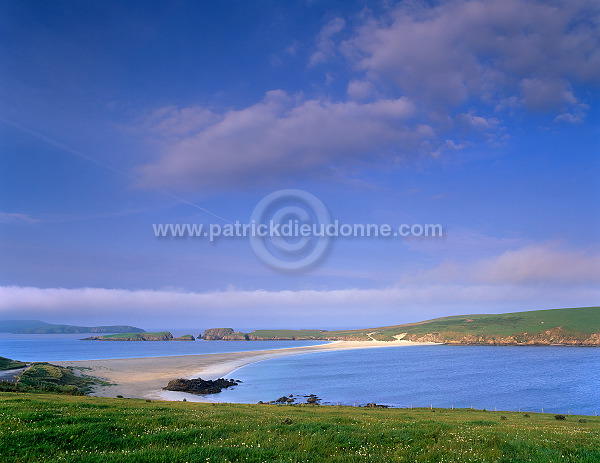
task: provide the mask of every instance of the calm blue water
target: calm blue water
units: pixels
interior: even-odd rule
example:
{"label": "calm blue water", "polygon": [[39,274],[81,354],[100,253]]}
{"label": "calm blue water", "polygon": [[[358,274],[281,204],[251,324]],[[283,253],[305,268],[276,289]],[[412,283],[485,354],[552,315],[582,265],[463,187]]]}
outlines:
{"label": "calm blue water", "polygon": [[414,346],[327,352],[284,357],[248,365],[228,375],[244,382],[240,385],[209,397],[220,401],[237,402],[271,401],[288,394],[301,395],[316,394],[326,403],[353,405],[362,405],[373,402],[402,407],[417,406],[485,408],[489,410],[513,410],[558,413],[589,414],[600,413],[600,348],[543,347],[430,346]]}
{"label": "calm blue water", "polygon": [[0,356],[23,361],[50,361],[83,360],[127,358],[232,352],[271,349],[322,344],[322,342],[304,341],[196,341],[192,342],[180,341],[122,342],[80,341],[83,338],[94,334],[62,334],[24,335],[0,333]]}
{"label": "calm blue water", "polygon": [[[316,394],[326,403],[353,405],[374,402],[400,407],[419,406],[485,408],[489,410],[513,410],[558,413],[589,414],[600,413],[600,349],[569,347],[412,346],[325,352],[290,356],[255,363],[239,369],[227,376],[242,380],[242,384],[209,398],[227,402],[246,402],[269,401],[288,394],[301,395]],[[164,342],[106,342],[80,341],[83,335],[26,335],[0,334],[0,356],[26,361],[50,361],[163,356],[258,350],[320,344],[318,342],[274,341],[233,342],[228,341]]]}

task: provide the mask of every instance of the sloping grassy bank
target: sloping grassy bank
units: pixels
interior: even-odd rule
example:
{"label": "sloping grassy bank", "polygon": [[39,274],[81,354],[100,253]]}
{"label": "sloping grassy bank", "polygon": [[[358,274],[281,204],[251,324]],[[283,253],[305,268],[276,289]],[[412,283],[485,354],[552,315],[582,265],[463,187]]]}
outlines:
{"label": "sloping grassy bank", "polygon": [[569,416],[559,422],[553,415],[478,411],[474,410],[416,409],[371,409],[347,407],[256,405],[150,402],[141,400],[29,394],[0,393],[0,454],[2,461],[21,462],[145,462],[320,462],[540,462],[600,462],[600,418]]}
{"label": "sloping grassy bank", "polygon": [[[93,386],[98,385],[109,385],[106,382],[94,377],[86,375],[79,371],[76,372],[74,368],[67,368],[43,362],[34,362],[31,366],[18,376],[17,382],[10,382],[0,381],[0,391],[5,392],[45,392],[67,394],[82,395],[91,392]],[[21,365],[15,368],[21,368],[28,365],[24,363],[0,357],[0,364],[9,365]]]}
{"label": "sloping grassy bank", "polygon": [[3,357],[0,356],[0,371],[5,370],[17,369],[26,367],[28,365],[24,362],[22,362]]}

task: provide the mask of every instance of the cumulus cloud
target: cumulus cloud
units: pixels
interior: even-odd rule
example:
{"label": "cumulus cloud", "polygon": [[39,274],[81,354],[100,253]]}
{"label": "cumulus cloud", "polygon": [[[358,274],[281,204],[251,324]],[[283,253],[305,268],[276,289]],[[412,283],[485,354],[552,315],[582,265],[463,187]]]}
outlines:
{"label": "cumulus cloud", "polygon": [[336,49],[336,44],[334,40],[335,36],[344,29],[346,23],[344,19],[338,17],[328,22],[321,30],[317,38],[317,50],[311,55],[309,63],[310,66],[314,66],[320,63],[327,61],[334,53]]}
{"label": "cumulus cloud", "polygon": [[543,111],[559,109],[563,107],[569,107],[579,102],[565,81],[557,79],[548,79],[544,80],[537,78],[525,78],[520,83],[524,106],[532,110]]}
{"label": "cumulus cloud", "polygon": [[352,100],[357,101],[363,101],[368,99],[373,96],[375,90],[374,86],[371,82],[367,81],[357,80],[356,79],[349,82],[347,90],[348,94]]}
{"label": "cumulus cloud", "polygon": [[587,112],[590,108],[588,104],[578,104],[569,112],[567,111],[555,117],[555,122],[566,122],[572,124],[577,124],[582,123],[585,119]]}
{"label": "cumulus cloud", "polygon": [[222,118],[207,108],[199,106],[193,106],[181,108],[174,106],[167,106],[152,111],[140,118],[140,127],[159,134],[169,139],[172,138],[176,139],[185,136],[191,135],[220,120]]}
{"label": "cumulus cloud", "polygon": [[[253,180],[258,183],[276,177],[287,177],[317,170],[336,161],[352,162],[366,153],[374,157],[390,145],[417,146],[419,142],[431,136],[432,130],[413,121],[415,110],[413,103],[408,98],[384,99],[369,103],[343,102],[336,103],[326,100],[311,100],[301,101],[281,90],[268,92],[262,102],[240,110],[232,110],[206,124],[211,117],[201,108],[188,108],[177,112],[170,108],[155,115],[153,131],[163,133],[171,140],[165,153],[156,163],[143,166],[140,170],[145,186],[176,186],[180,188],[212,188],[224,184],[246,184]],[[185,128],[186,134],[178,137],[173,127],[174,118]],[[195,126],[196,130],[191,132],[186,128]]]}
{"label": "cumulus cloud", "polygon": [[596,2],[584,0],[547,2],[522,0],[454,0],[430,8],[420,2],[402,2],[390,17],[372,18],[360,27],[355,37],[343,43],[342,47],[349,59],[356,63],[372,81],[391,83],[411,98],[426,102],[433,107],[446,109],[475,101],[496,104],[500,99],[515,96],[529,109],[550,110],[564,105],[574,105],[579,101],[570,88],[569,82],[596,83],[600,80],[600,5]]}

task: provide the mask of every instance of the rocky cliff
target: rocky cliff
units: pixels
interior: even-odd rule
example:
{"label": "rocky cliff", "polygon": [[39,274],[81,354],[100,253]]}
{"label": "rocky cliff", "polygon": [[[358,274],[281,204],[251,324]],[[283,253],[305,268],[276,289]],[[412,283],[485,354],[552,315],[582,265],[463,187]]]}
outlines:
{"label": "rocky cliff", "polygon": [[406,334],[403,339],[418,342],[434,342],[452,345],[521,345],[548,346],[552,345],[569,346],[600,346],[600,333],[593,333],[584,335],[566,330],[561,327],[546,330],[540,333],[523,333],[506,336],[479,335],[471,334],[466,335],[452,332],[419,334]]}
{"label": "rocky cliff", "polygon": [[231,328],[213,328],[205,330],[203,335],[199,335],[199,338],[206,340],[230,340],[228,341],[237,340],[248,340],[247,334],[236,332]]}
{"label": "rocky cliff", "polygon": [[194,336],[190,335],[183,335],[181,336],[176,338],[170,339],[173,341],[195,341],[195,340]]}

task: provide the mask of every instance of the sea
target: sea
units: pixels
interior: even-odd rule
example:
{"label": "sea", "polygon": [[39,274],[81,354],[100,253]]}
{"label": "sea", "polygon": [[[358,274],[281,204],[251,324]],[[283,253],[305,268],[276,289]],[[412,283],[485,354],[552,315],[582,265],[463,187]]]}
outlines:
{"label": "sea", "polygon": [[[371,403],[403,408],[418,407],[468,408],[511,411],[595,415],[600,412],[600,348],[545,346],[462,346],[426,345],[375,348],[300,354],[261,361],[240,368],[230,373],[227,377],[242,381],[239,385],[207,397],[215,401],[245,403],[265,402],[292,395],[301,402],[310,394],[318,396],[322,404],[362,406]],[[30,335],[0,334],[0,356],[26,361],[84,360],[236,352],[313,345],[321,343],[306,341],[273,341],[113,342],[81,341],[82,335]]]}

